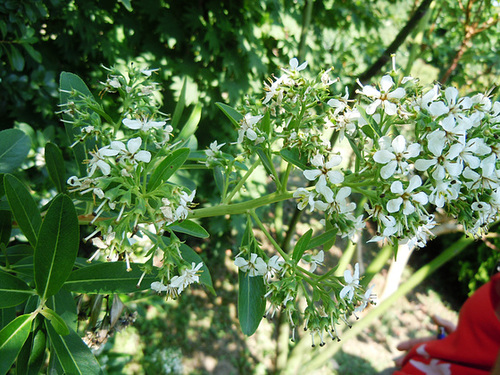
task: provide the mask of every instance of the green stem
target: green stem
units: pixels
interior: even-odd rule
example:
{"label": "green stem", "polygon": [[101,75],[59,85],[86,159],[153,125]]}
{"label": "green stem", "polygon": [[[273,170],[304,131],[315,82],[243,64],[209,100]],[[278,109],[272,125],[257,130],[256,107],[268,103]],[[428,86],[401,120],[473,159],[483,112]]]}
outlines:
{"label": "green stem", "polygon": [[258,227],[260,228],[267,238],[282,257],[287,261],[290,260],[288,256],[281,248],[268,231],[263,224],[256,214],[254,209],[250,210],[249,211],[250,216],[254,219]]}
{"label": "green stem", "polygon": [[229,204],[231,200],[234,196],[241,188],[243,185],[253,172],[260,163],[260,159],[257,159],[246,173],[240,180],[228,196],[223,200],[223,204]]}
{"label": "green stem", "polygon": [[[344,342],[360,333],[367,328],[378,318],[382,315],[399,299],[411,291],[425,279],[438,269],[465,249],[469,245],[473,242],[473,239],[464,236],[446,249],[437,257],[427,264],[423,266],[410,277],[395,293],[390,296],[379,305],[374,308],[347,332],[342,337]],[[338,345],[331,345],[325,348],[316,356],[309,361],[305,363],[300,373],[314,373],[314,370],[318,368],[331,359],[334,354],[342,347]],[[304,339],[300,341],[308,341]]]}
{"label": "green stem", "polygon": [[292,198],[294,192],[290,191],[282,193],[276,192],[265,196],[248,201],[234,204],[223,204],[216,206],[197,209],[193,210],[189,213],[188,218],[201,218],[218,216],[222,216],[228,214],[233,215],[246,213],[250,210]]}

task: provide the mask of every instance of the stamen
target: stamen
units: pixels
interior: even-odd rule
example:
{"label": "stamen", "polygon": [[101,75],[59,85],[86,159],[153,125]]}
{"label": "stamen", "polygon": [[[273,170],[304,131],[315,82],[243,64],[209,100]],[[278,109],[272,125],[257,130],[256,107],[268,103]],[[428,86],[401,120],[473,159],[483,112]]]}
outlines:
{"label": "stamen", "polygon": [[144,276],[145,278],[146,272],[143,272],[136,286],[138,288],[139,288],[141,283],[142,283]]}
{"label": "stamen", "polygon": [[125,204],[123,205],[122,206],[122,207],[118,216],[116,220],[115,221],[115,222],[119,222],[120,221],[125,208]]}
{"label": "stamen", "polygon": [[94,253],[87,261],[87,263],[91,263],[93,259],[97,257],[99,254],[101,250],[102,249],[98,249],[98,250],[94,252]]}
{"label": "stamen", "polygon": [[84,242],[86,242],[100,231],[100,229],[97,229],[88,236],[83,239]]}
{"label": "stamen", "polygon": [[126,271],[128,272],[132,271],[131,267],[130,266],[130,262],[129,258],[128,253],[129,252],[125,251],[125,256],[127,267]]}

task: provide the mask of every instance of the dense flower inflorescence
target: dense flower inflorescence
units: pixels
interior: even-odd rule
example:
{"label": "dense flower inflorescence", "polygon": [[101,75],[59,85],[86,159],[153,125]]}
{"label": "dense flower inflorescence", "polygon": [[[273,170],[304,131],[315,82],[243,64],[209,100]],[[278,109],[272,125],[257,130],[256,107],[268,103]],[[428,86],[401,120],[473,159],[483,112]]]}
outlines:
{"label": "dense flower inflorescence", "polygon": [[[135,252],[148,252],[151,264],[154,255],[158,252],[162,257],[163,266],[158,271],[159,281],[153,283],[150,287],[158,292],[166,292],[168,296],[175,297],[189,285],[198,281],[203,263],[193,263],[185,260],[175,235],[170,236],[170,244],[166,245],[157,239],[174,224],[184,221],[191,210],[196,191],[172,184],[164,183],[164,176],[157,169],[169,171],[173,164],[168,162],[188,153],[188,149],[182,149],[178,142],[173,141],[173,128],[166,116],[159,112],[158,85],[153,81],[155,69],[142,70],[132,65],[125,74],[114,68],[109,70],[108,79],[103,83],[103,92],[114,94],[114,98],[120,105],[120,117],[115,122],[91,95],[87,95],[75,90],[66,92],[69,101],[62,105],[63,120],[75,129],[75,142],[72,146],[77,154],[82,153],[88,155],[84,161],[86,167],[82,177],[73,176],[68,179],[69,191],[74,193],[89,205],[92,213],[90,223],[96,228],[85,240],[92,242],[97,249],[90,261],[105,253],[106,260],[126,260],[127,270],[131,269],[130,260]],[[153,268],[149,264],[143,267],[149,273]],[[144,237],[150,237],[152,241],[144,241]],[[179,274],[175,275],[176,268]]]}
{"label": "dense flower inflorescence", "polygon": [[[424,247],[438,223],[435,216],[453,218],[470,236],[479,237],[487,232],[489,226],[499,218],[500,186],[500,149],[498,133],[500,126],[500,102],[494,102],[485,94],[461,97],[457,88],[436,85],[429,89],[420,86],[417,79],[410,77],[399,77],[396,70],[382,77],[378,85],[360,85],[358,100],[350,100],[346,87],[345,94],[331,95],[329,86],[337,81],[330,78],[330,69],[309,80],[304,73],[307,66],[292,58],[289,68],[284,68],[280,77],[273,77],[265,87],[265,95],[260,103],[249,101],[243,112],[247,114],[240,124],[238,141],[249,156],[256,153],[280,156],[302,170],[303,185],[292,192],[299,210],[306,210],[324,215],[324,223],[338,234],[355,240],[367,221],[374,221],[377,233],[369,241],[407,242],[410,247]],[[315,301],[308,301],[307,307],[300,315],[290,302],[300,291],[300,283],[315,276],[305,273],[292,261],[286,260],[277,287],[270,285],[267,298],[274,311],[278,308],[285,310],[293,327],[299,314],[314,335],[319,334],[322,343],[326,326],[325,320],[329,315],[335,322],[347,320],[350,314],[362,310],[371,296],[372,287],[363,295],[359,289],[359,268],[352,274],[346,271],[343,284],[335,278],[329,278],[328,293]],[[323,253],[315,255],[305,252],[301,259],[311,264],[311,274],[321,263],[313,257],[323,257]],[[261,270],[265,269],[265,255],[251,254],[262,261]],[[366,202],[358,206],[355,193]],[[309,286],[319,295],[315,282],[311,281]],[[241,257],[235,263],[243,271]],[[263,275],[264,271],[255,273],[251,276]],[[346,143],[352,151],[346,152]],[[337,147],[342,140],[345,145]]]}
{"label": "dense flower inflorescence", "polygon": [[[152,248],[142,249],[148,259],[143,268],[146,274],[156,269],[158,280],[151,284],[151,289],[175,298],[191,284],[201,282],[210,287],[208,270],[195,252],[177,238],[175,231],[205,237],[205,231],[189,218],[239,214],[247,214],[247,229],[234,264],[244,276],[258,281],[265,292],[255,302],[267,301],[266,316],[273,317],[278,310],[289,320],[294,340],[297,327],[302,326],[311,333],[312,344],[324,345],[324,337],[338,338],[337,325],[346,324],[374,300],[373,286],[364,292],[359,264],[339,277],[327,269],[329,246],[337,235],[357,241],[368,220],[377,228],[371,242],[407,243],[409,247],[424,247],[440,217],[451,217],[469,234],[479,238],[500,216],[500,147],[497,135],[500,129],[500,102],[492,102],[487,95],[461,96],[456,88],[435,85],[429,89],[421,87],[415,78],[398,76],[396,70],[383,76],[378,85],[360,84],[357,100],[350,99],[348,90],[333,96],[330,89],[337,80],[331,77],[332,69],[323,71],[311,79],[306,77],[307,63],[292,59],[280,76],[268,79],[262,99],[248,98],[239,112],[224,105],[220,106],[237,127],[234,144],[212,142],[205,152],[196,152],[190,139],[182,139],[164,114],[159,112],[156,97],[158,86],[153,80],[155,70],[131,68],[127,75],[111,69],[103,91],[118,94],[121,103],[119,120],[114,121],[91,96],[71,91],[62,109],[65,120],[78,129],[73,147],[86,155],[85,174],[68,179],[69,189],[91,208],[90,223],[97,228],[87,238],[98,248],[92,259],[104,252],[109,260],[125,260],[131,269],[129,258],[141,246],[141,236],[153,239]],[[321,215],[326,232],[313,238],[312,229],[298,238],[292,250],[280,246],[262,223],[254,208],[291,198],[296,200],[298,209]],[[189,158],[197,167],[213,169],[216,184],[221,194],[221,205],[194,210],[196,190],[175,184],[169,179]],[[242,191],[248,178],[261,163],[277,190],[270,195],[235,204],[231,201]],[[273,248],[274,255],[264,251],[253,235],[254,223],[263,231]],[[293,168],[299,169],[293,191],[288,191]],[[152,267],[153,255],[160,255],[160,267]],[[231,156],[227,150],[232,147],[238,156]]]}

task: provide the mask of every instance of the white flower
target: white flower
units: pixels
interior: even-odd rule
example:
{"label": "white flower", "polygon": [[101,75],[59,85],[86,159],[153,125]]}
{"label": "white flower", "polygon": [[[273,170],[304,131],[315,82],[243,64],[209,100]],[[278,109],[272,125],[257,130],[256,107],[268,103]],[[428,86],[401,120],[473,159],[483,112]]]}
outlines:
{"label": "white flower", "polygon": [[381,149],[374,154],[373,159],[380,164],[385,164],[381,169],[381,177],[388,180],[395,172],[404,174],[408,174],[409,166],[405,160],[416,156],[420,153],[421,147],[418,143],[414,143],[406,147],[406,138],[402,135],[398,135],[391,143],[392,148],[386,149]]}
{"label": "white flower", "polygon": [[283,259],[277,255],[275,255],[269,259],[267,266],[267,272],[266,272],[264,277],[265,281],[269,283],[274,276],[283,269],[282,265],[285,263]]}
{"label": "white flower", "polygon": [[189,208],[192,203],[193,200],[197,190],[193,190],[189,196],[186,192],[182,191],[180,194],[179,199],[179,205],[176,210],[176,218],[179,220],[185,220],[187,217],[189,213]]}
{"label": "white flower", "polygon": [[367,85],[363,86],[361,93],[376,100],[366,107],[366,113],[370,115],[374,114],[376,110],[379,106],[383,107],[386,114],[389,115],[395,115],[397,112],[397,106],[393,102],[398,100],[404,97],[406,93],[405,89],[400,87],[395,90],[391,92],[389,91],[395,83],[389,74],[382,77],[380,84],[381,92],[372,86]]}
{"label": "white flower", "polygon": [[368,303],[373,301],[375,297],[372,293],[373,290],[375,286],[373,283],[365,292],[362,300],[360,305],[354,309],[354,312],[362,312],[366,307]]}
{"label": "white flower", "polygon": [[149,131],[152,128],[159,128],[163,127],[166,123],[166,121],[152,121],[144,117],[140,120],[134,120],[126,118],[123,119],[122,122],[125,126],[131,129],[136,130],[141,130],[145,132]]}
{"label": "white flower", "polygon": [[139,150],[142,144],[142,140],[140,136],[129,140],[126,147],[121,141],[113,141],[111,144],[111,148],[118,151],[124,155],[124,159],[129,161],[133,164],[137,164],[137,162],[142,162],[149,163],[151,159],[151,152],[143,150]]}
{"label": "white flower", "polygon": [[354,297],[355,289],[359,287],[359,264],[356,262],[355,267],[354,274],[352,274],[350,270],[344,270],[344,279],[346,284],[340,292],[339,296],[343,299],[347,297],[350,303]]}
{"label": "white flower", "polygon": [[156,282],[151,283],[151,289],[157,292],[158,293],[160,293],[167,290],[168,288],[167,286],[162,283],[158,281],[154,281]]}
{"label": "white flower", "polygon": [[332,155],[325,164],[325,162],[322,154],[317,153],[311,160],[312,165],[318,168],[314,170],[307,170],[303,171],[303,175],[310,181],[314,181],[319,177],[318,181],[315,188],[318,193],[322,194],[328,203],[333,202],[333,192],[327,185],[327,181],[333,184],[338,184],[343,182],[344,178],[342,172],[332,169],[341,163],[342,159],[340,155]]}
{"label": "white flower", "polygon": [[100,149],[94,152],[90,152],[92,159],[88,161],[89,166],[88,177],[91,177],[95,172],[98,167],[104,175],[109,175],[111,171],[111,166],[106,162],[105,158],[109,156],[114,156],[118,154],[117,150],[110,149],[110,146],[105,146]]}
{"label": "white flower", "polygon": [[241,257],[236,257],[234,263],[242,272],[248,272],[249,276],[253,277],[265,275],[267,271],[267,265],[264,260],[255,253],[251,253],[249,261]]}
{"label": "white flower", "polygon": [[465,168],[462,174],[463,177],[467,179],[472,181],[464,183],[470,189],[477,189],[481,188],[493,189],[497,188],[500,182],[499,177],[497,173],[496,166],[496,154],[493,153],[489,156],[481,161],[480,165],[481,173],[476,172],[468,167]]}
{"label": "white flower", "polygon": [[280,86],[283,81],[283,77],[280,77],[273,81],[270,79],[271,84],[269,85],[266,81],[264,89],[267,92],[265,97],[263,101],[263,104],[267,104],[274,96],[278,96],[278,102],[282,100],[281,99],[283,95],[283,91],[279,90]]}
{"label": "white flower", "polygon": [[176,288],[179,295],[185,288],[191,284],[199,282],[199,273],[201,273],[200,269],[204,264],[201,262],[197,264],[192,261],[191,269],[184,269],[180,276],[175,276],[171,279],[170,284],[171,288]]}
{"label": "white flower", "polygon": [[310,264],[311,262],[311,266],[309,272],[313,273],[316,269],[318,265],[323,265],[324,259],[324,252],[325,251],[321,250],[317,254],[310,257],[311,259]]}
{"label": "white flower", "polygon": [[247,113],[244,118],[240,121],[241,125],[238,131],[238,143],[242,143],[245,137],[252,141],[256,141],[254,142],[259,143],[264,140],[262,137],[258,137],[258,135],[254,129],[255,124],[256,124],[264,117],[261,115],[253,116],[249,113]]}
{"label": "white flower", "polygon": [[222,154],[221,153],[220,149],[225,145],[225,143],[218,145],[216,140],[209,145],[209,149],[205,150],[205,154],[207,158],[205,163],[208,168],[212,162],[216,161],[217,157]]}
{"label": "white flower", "polygon": [[289,62],[290,67],[290,71],[283,69],[285,72],[290,73],[299,72],[305,69],[306,69],[307,65],[308,65],[307,61],[306,61],[300,65],[299,66],[299,62],[297,58],[292,58]]}
{"label": "white flower", "polygon": [[160,211],[161,211],[166,221],[166,224],[169,225],[177,221],[177,217],[176,217],[174,208],[172,204],[169,199],[165,198],[162,198],[162,200],[163,206],[160,207]]}
{"label": "white flower", "polygon": [[452,201],[458,198],[459,193],[461,188],[461,182],[454,180],[449,181],[443,180],[438,180],[433,190],[429,196],[429,201],[436,206],[440,208],[444,207],[444,204]]}
{"label": "white flower", "polygon": [[151,69],[141,70],[141,73],[148,77],[150,77],[153,71],[154,72],[155,72],[159,70],[159,68],[155,68],[157,69]]}
{"label": "white flower", "polygon": [[332,201],[330,205],[331,209],[330,213],[334,211],[340,214],[348,214],[356,209],[356,204],[353,202],[348,202],[347,198],[351,195],[351,187],[343,187],[339,189],[333,201]]}
{"label": "white flower", "polygon": [[446,176],[446,172],[451,176],[456,177],[460,175],[463,169],[463,164],[459,162],[452,162],[451,160],[456,159],[465,146],[459,143],[454,144],[443,154],[445,146],[445,136],[444,132],[440,130],[437,130],[427,136],[428,140],[428,148],[434,156],[434,158],[428,159],[418,159],[415,163],[415,169],[421,171],[425,171],[434,165],[434,170],[432,173],[432,177],[436,180],[443,180]]}
{"label": "white flower", "polygon": [[411,178],[408,186],[406,190],[402,188],[404,187],[400,181],[394,181],[391,185],[391,192],[395,194],[399,195],[399,197],[390,200],[387,204],[387,211],[391,213],[399,212],[402,203],[403,205],[403,215],[410,215],[416,211],[416,209],[412,202],[413,201],[423,205],[427,204],[428,200],[427,194],[425,192],[421,192],[413,193],[414,190],[422,185],[422,179],[417,175]]}
{"label": "white flower", "polygon": [[297,209],[302,210],[308,205],[311,212],[317,209],[324,211],[328,208],[328,204],[320,200],[315,200],[316,196],[316,193],[308,190],[304,188],[298,188],[293,194],[294,198],[298,199]]}
{"label": "white flower", "polygon": [[330,99],[327,103],[330,107],[335,108],[334,112],[334,116],[336,116],[345,109],[349,107],[349,103],[348,102],[349,96],[348,87],[346,87],[345,90],[345,95],[338,98],[338,99],[334,98]]}

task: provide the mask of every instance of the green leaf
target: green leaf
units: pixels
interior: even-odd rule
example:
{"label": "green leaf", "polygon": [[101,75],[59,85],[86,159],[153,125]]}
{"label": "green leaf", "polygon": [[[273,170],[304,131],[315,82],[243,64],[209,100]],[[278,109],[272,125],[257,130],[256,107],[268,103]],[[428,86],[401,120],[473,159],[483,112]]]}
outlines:
{"label": "green leaf", "polygon": [[72,269],[75,262],[79,244],[79,229],[78,218],[72,201],[68,196],[61,194],[54,198],[50,205],[43,222],[40,228],[38,241],[34,254],[34,273],[36,288],[39,295],[44,300],[57,293],[68,277]]}
{"label": "green leaf", "polygon": [[0,330],[2,329],[8,324],[16,318],[16,310],[18,310],[14,307],[10,307],[12,308],[8,308],[0,309]]}
{"label": "green leaf", "polygon": [[134,11],[133,10],[133,8],[132,8],[130,0],[118,0],[119,2],[123,4],[126,9],[130,12]]}
{"label": "green leaf", "polygon": [[271,175],[273,174],[273,168],[271,159],[269,157],[263,149],[259,146],[260,147],[256,148],[257,153],[265,169],[268,174]]}
{"label": "green leaf", "polygon": [[209,234],[204,228],[195,222],[191,220],[186,220],[169,226],[168,228],[176,232],[187,234],[194,237],[201,238],[208,238]]}
{"label": "green leaf", "polygon": [[33,289],[28,286],[24,281],[18,278],[3,271],[0,271],[0,309],[8,307],[16,306],[27,300],[30,296],[34,294]]}
{"label": "green leaf", "polygon": [[36,62],[40,64],[42,61],[42,57],[41,53],[33,48],[30,44],[24,43],[22,45],[23,47],[26,51]]}
{"label": "green leaf", "polygon": [[54,329],[47,321],[46,326],[47,332],[49,336],[51,344],[65,374],[79,374],[83,375],[90,374],[103,374],[99,364],[89,348],[75,331],[71,330],[69,334],[65,336],[60,336]]}
{"label": "green leaf", "polygon": [[336,237],[338,230],[337,228],[333,228],[320,235],[313,238],[311,240],[308,245],[307,244],[306,250],[308,250],[321,246],[330,241],[331,242]]}
{"label": "green leaf", "polygon": [[147,190],[152,191],[158,187],[161,183],[168,180],[184,163],[187,159],[189,155],[190,151],[188,148],[183,148],[176,150],[170,155],[165,158],[154,170],[148,183]]}
{"label": "green leaf", "polygon": [[238,112],[233,108],[223,103],[219,102],[215,103],[222,111],[231,121],[238,129],[240,126],[240,121],[245,117],[240,113]]}
{"label": "green leaf", "polygon": [[38,207],[28,190],[22,182],[12,175],[6,174],[4,177],[4,185],[7,198],[15,219],[20,228],[32,246],[36,247],[38,233],[42,220]]}
{"label": "green leaf", "polygon": [[242,331],[245,335],[250,336],[256,331],[261,321],[265,311],[266,304],[264,296],[265,292],[265,286],[262,276],[251,277],[240,270],[239,272],[238,312],[239,321]]}
{"label": "green leaf", "polygon": [[3,328],[0,332],[0,375],[3,375],[7,373],[17,357],[29,335],[33,318],[33,315],[29,314],[25,314],[18,317]]}
{"label": "green leaf", "polygon": [[11,211],[5,210],[0,210],[0,246],[4,245],[6,248],[10,240],[10,238],[12,227],[12,216]]}
{"label": "green leaf", "polygon": [[106,294],[119,293],[130,293],[151,288],[150,285],[155,279],[155,274],[146,275],[142,281],[141,285],[137,288],[137,284],[143,273],[136,264],[131,264],[132,271],[126,272],[127,267],[125,262],[113,262],[106,263],[96,264],[73,271],[64,284],[65,289],[75,292],[91,294],[96,293]]}
{"label": "green leaf", "polygon": [[5,265],[8,261],[10,265],[15,264],[21,260],[27,258],[25,257],[33,256],[33,249],[30,245],[26,244],[19,244],[17,245],[9,246],[7,249],[7,259],[5,258],[6,254],[2,252],[0,255],[0,264]]}
{"label": "green leaf", "polygon": [[300,237],[295,246],[293,251],[292,258],[295,262],[297,262],[301,259],[304,252],[307,248],[312,236],[313,230],[309,229],[305,234]]}
{"label": "green leaf", "polygon": [[[199,255],[191,248],[185,244],[181,244],[180,250],[182,257],[186,262],[191,263],[199,264],[200,262],[204,265],[199,269],[202,271],[200,275],[200,282],[208,288],[212,294],[217,295],[213,287],[211,276],[208,268],[205,263]],[[164,239],[167,237],[163,237]]]}
{"label": "green leaf", "polygon": [[47,320],[49,320],[52,326],[57,333],[62,336],[68,335],[70,331],[64,320],[54,311],[48,307],[46,305],[44,308],[40,310],[40,312]]}
{"label": "green leaf", "polygon": [[16,170],[25,160],[31,148],[31,141],[30,137],[20,130],[16,129],[8,129],[6,130],[0,131],[0,173],[7,173]]}
{"label": "green leaf", "polygon": [[16,365],[16,375],[37,375],[41,373],[41,368],[44,363],[47,340],[46,333],[44,330],[43,324],[39,324],[35,331],[31,333],[20,351]]}
{"label": "green leaf", "polygon": [[50,142],[45,145],[45,156],[46,166],[51,180],[59,193],[62,193],[66,191],[66,186],[65,171],[64,160],[61,151],[58,146]]}
{"label": "green leaf", "polygon": [[179,98],[172,117],[171,126],[175,129],[176,129],[179,122],[182,114],[184,110],[186,101],[185,102],[186,96],[186,86],[187,84],[186,79],[183,79],[183,84]]}
{"label": "green leaf", "polygon": [[295,148],[291,149],[285,148],[280,151],[280,154],[284,160],[296,166],[302,170],[306,170],[310,168],[307,166],[308,160],[307,162],[307,157],[306,155],[301,153],[298,149]]}
{"label": "green leaf", "polygon": [[[62,72],[60,76],[60,104],[65,105],[69,100],[70,95],[74,90],[85,96],[93,98],[92,94],[82,79],[73,73],[66,72]],[[81,175],[85,175],[85,165],[83,162],[87,157],[85,151],[84,145],[79,142],[72,148]],[[70,122],[65,124],[66,131],[70,144],[74,142],[75,138],[80,132],[80,128],[72,125]],[[63,120],[72,121],[71,117],[64,113],[63,114]],[[92,146],[93,141],[86,141],[87,146]]]}
{"label": "green leaf", "polygon": [[179,135],[178,136],[179,139],[186,139],[188,138],[195,133],[201,118],[202,109],[201,105],[197,104],[193,110],[190,116],[183,127]]}
{"label": "green leaf", "polygon": [[17,71],[22,71],[24,68],[25,63],[24,58],[21,53],[15,46],[11,45],[11,50],[10,61],[13,68]]}
{"label": "green leaf", "polygon": [[78,316],[76,305],[72,293],[68,291],[63,287],[59,291],[58,293],[48,299],[47,304],[50,308],[56,312],[65,322],[68,327],[74,330],[77,330]]}
{"label": "green leaf", "polygon": [[270,111],[266,111],[266,112],[264,116],[260,122],[258,124],[259,128],[266,134],[269,136],[271,135],[271,126],[270,115]]}

